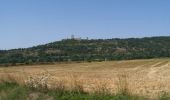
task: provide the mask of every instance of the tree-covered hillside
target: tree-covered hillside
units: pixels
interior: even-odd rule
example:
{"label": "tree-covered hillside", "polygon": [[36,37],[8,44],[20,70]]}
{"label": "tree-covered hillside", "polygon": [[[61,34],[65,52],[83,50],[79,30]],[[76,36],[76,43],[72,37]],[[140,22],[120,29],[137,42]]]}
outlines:
{"label": "tree-covered hillside", "polygon": [[170,57],[170,37],[150,37],[148,38],[141,38],[115,39],[96,39],[88,40],[84,39],[80,40],[74,39],[68,39],[51,43],[23,49],[3,50],[0,51],[0,64],[12,64],[21,63],[25,64],[42,63],[60,62],[67,61],[65,62],[72,61],[95,61],[114,60],[135,59],[155,58],[164,57]]}

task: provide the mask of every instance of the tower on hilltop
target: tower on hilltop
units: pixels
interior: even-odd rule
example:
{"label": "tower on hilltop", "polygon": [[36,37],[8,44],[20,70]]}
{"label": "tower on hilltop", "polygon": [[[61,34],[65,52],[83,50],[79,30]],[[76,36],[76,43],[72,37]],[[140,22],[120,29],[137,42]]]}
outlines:
{"label": "tower on hilltop", "polygon": [[71,38],[71,39],[75,39],[74,35],[72,33]]}

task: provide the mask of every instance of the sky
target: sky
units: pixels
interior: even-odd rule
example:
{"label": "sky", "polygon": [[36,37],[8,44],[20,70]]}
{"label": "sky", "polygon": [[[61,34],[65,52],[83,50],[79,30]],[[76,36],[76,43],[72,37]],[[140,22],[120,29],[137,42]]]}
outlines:
{"label": "sky", "polygon": [[67,38],[70,38],[73,33],[77,37],[87,38],[91,39],[100,38],[106,39],[107,38],[123,38],[138,37],[165,36],[170,36],[170,0],[0,0],[0,49],[5,49],[24,48],[38,45],[39,44],[43,44]]}

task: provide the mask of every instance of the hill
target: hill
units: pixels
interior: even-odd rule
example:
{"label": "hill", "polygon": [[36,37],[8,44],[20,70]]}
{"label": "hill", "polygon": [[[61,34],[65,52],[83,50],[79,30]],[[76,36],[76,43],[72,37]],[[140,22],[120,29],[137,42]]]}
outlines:
{"label": "hill", "polygon": [[162,37],[154,37],[136,38],[118,39],[120,38],[110,39],[94,39],[90,40],[84,39],[66,39],[59,41],[54,42],[43,45],[35,46],[36,47],[25,48],[6,50],[0,50],[0,64],[11,64],[15,65],[17,63],[28,64],[41,63],[45,63],[75,61],[96,61],[113,60],[142,59],[166,57],[170,57],[170,36],[166,36]]}

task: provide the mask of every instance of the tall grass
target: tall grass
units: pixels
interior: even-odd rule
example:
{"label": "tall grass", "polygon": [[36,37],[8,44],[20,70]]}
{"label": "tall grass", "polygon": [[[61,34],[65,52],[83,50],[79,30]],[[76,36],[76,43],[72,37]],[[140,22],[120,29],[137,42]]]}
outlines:
{"label": "tall grass", "polygon": [[[26,83],[22,84],[18,84],[18,79],[20,79],[9,74],[3,79],[0,80],[0,100],[47,100],[149,100],[148,98],[135,95],[132,94],[129,85],[129,76],[125,74],[121,74],[117,76],[116,87],[117,85],[117,93],[112,93],[106,81],[103,82],[101,81],[96,82],[95,86],[97,87],[93,88],[94,92],[88,92],[84,90],[83,82],[75,75],[70,75],[69,81],[70,80],[71,80],[70,85],[70,89],[66,84],[66,79],[56,81],[53,87],[54,88],[49,88],[48,82],[49,76],[47,72],[41,74],[29,76],[27,80],[25,81],[23,80],[21,81]],[[157,99],[160,100],[170,100],[170,96],[166,93],[164,93]]]}
{"label": "tall grass", "polygon": [[128,75],[126,74],[121,74],[117,75],[117,84],[116,82],[118,94],[127,95],[131,95],[130,86],[129,88],[129,84],[128,81],[129,83],[128,79]]}
{"label": "tall grass", "polygon": [[170,94],[166,92],[164,92],[160,95],[159,99],[162,100],[170,100]]}
{"label": "tall grass", "polygon": [[17,83],[13,82],[3,82],[5,83],[0,83],[0,100],[24,100],[27,96],[28,92],[27,88],[23,86],[19,86]]}
{"label": "tall grass", "polygon": [[0,95],[0,100],[144,100],[143,98],[135,96],[121,95],[100,95],[96,94],[78,93],[73,91],[61,90],[61,88],[56,88],[53,90],[49,90],[49,91],[45,93],[38,90],[34,90],[34,91],[30,88],[23,86],[21,86],[15,83],[2,83],[0,84],[1,88]]}

